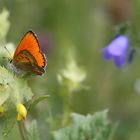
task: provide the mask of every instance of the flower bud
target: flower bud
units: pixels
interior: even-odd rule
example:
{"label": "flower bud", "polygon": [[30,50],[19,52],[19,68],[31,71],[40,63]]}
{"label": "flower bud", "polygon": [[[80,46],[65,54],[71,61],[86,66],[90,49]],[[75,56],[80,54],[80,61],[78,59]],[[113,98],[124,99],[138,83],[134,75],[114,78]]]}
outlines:
{"label": "flower bud", "polygon": [[26,119],[27,111],[24,105],[20,103],[19,102],[16,106],[17,112],[18,112],[17,119],[18,121],[25,120]]}

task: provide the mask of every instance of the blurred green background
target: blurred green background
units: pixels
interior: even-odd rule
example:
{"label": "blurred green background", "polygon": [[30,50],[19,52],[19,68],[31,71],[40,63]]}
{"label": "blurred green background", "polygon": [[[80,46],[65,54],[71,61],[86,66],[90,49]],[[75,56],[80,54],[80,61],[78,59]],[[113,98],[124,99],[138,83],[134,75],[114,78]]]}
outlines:
{"label": "blurred green background", "polygon": [[[9,19],[11,23],[10,30],[7,37],[7,41],[14,42],[17,46],[22,37],[28,30],[32,29],[39,36],[41,47],[46,48],[47,64],[46,75],[42,77],[33,77],[29,83],[36,95],[50,94],[50,98],[46,101],[44,101],[36,106],[30,117],[37,119],[40,133],[42,140],[51,139],[50,134],[51,134],[50,130],[55,130],[62,127],[60,124],[63,110],[68,101],[63,97],[66,91],[61,87],[59,81],[57,80],[57,76],[66,63],[65,59],[69,52],[70,47],[75,51],[75,61],[79,66],[84,68],[86,75],[83,85],[87,85],[88,89],[81,89],[74,92],[70,93],[70,111],[84,114],[93,113],[105,109],[109,109],[109,118],[114,122],[120,122],[114,136],[114,140],[140,140],[140,66],[140,57],[138,52],[132,64],[130,65],[126,64],[124,68],[116,68],[112,62],[107,62],[103,60],[101,49],[107,45],[114,36],[116,32],[115,28],[119,25],[128,22],[126,21],[132,22],[137,32],[137,38],[140,38],[140,28],[139,23],[140,14],[139,12],[140,4],[139,0],[132,1],[126,0],[58,0],[49,0],[45,1],[41,0],[0,0],[0,12],[5,7],[10,13]],[[20,134],[13,132],[17,129],[15,127],[7,139],[11,137],[18,139]],[[135,46],[140,47],[134,42],[131,43]]]}

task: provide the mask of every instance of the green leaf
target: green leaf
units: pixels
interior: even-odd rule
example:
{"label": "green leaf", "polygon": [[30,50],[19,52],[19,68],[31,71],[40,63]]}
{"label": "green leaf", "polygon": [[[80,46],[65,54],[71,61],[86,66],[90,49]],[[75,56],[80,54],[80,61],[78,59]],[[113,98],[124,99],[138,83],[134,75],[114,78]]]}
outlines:
{"label": "green leaf", "polygon": [[28,134],[27,137],[28,135],[28,140],[40,140],[39,133],[36,120],[34,120],[31,122],[32,123],[28,125],[27,134]]}
{"label": "green leaf", "polygon": [[1,66],[0,67],[0,100],[1,98],[0,105],[1,105],[7,100],[9,99],[12,100],[13,103],[22,102],[25,98],[27,102],[29,100],[32,98],[33,94],[27,83],[27,81],[22,78],[19,78],[12,73],[10,72],[5,68]]}
{"label": "green leaf", "polygon": [[67,127],[60,129],[57,131],[53,133],[54,139],[57,140],[110,140],[111,135],[112,137],[112,132],[114,131],[113,126],[107,117],[107,110],[103,110],[105,111],[95,113],[94,115],[90,115],[90,114],[86,116],[75,113],[72,114],[72,121]]}
{"label": "green leaf", "polygon": [[0,135],[7,136],[9,134],[13,127],[16,121],[16,114],[17,116],[16,109],[16,104],[20,102],[22,103],[25,99],[27,101],[31,99],[33,95],[33,94],[27,83],[28,82],[23,79],[19,78],[12,73],[10,72],[5,68],[1,66],[0,67],[0,106],[4,106],[3,107],[5,111],[3,116],[1,116],[0,121],[0,126],[1,132],[0,130]]}
{"label": "green leaf", "polygon": [[37,104],[42,101],[48,98],[49,97],[51,96],[48,95],[41,95],[43,96],[36,97],[32,99],[29,105],[28,110],[29,111]]}
{"label": "green leaf", "polygon": [[9,97],[9,92],[5,92],[8,85],[7,85],[0,83],[0,97],[1,101],[0,99],[0,105],[2,105]]}
{"label": "green leaf", "polygon": [[[10,111],[8,115],[7,114],[4,120],[4,125],[2,135],[3,133],[3,137],[8,136],[9,132],[10,133],[16,122],[15,111],[14,110]],[[12,113],[12,111],[13,111],[13,112]],[[14,114],[13,115],[13,113],[14,113]]]}
{"label": "green leaf", "polygon": [[9,108],[0,119],[0,134],[2,138],[3,136],[3,138],[7,136],[11,131],[16,122],[16,111],[14,105],[11,103],[6,103],[9,105],[7,107]]}

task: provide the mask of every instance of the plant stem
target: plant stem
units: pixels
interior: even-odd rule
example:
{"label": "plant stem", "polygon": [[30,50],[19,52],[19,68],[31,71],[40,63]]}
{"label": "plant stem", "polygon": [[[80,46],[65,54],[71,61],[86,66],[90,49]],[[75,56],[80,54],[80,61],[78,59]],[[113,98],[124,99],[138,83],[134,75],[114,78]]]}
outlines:
{"label": "plant stem", "polygon": [[21,137],[22,140],[26,140],[26,135],[24,134],[26,133],[25,129],[26,131],[25,127],[24,122],[18,122],[18,126]]}

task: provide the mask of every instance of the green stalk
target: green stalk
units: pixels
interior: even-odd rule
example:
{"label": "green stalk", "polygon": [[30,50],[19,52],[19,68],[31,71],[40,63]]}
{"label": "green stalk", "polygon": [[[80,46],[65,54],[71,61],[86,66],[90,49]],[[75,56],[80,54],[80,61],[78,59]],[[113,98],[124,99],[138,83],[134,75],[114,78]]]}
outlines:
{"label": "green stalk", "polygon": [[24,122],[18,122],[18,126],[20,134],[22,140],[27,140],[26,137],[26,130]]}

